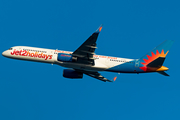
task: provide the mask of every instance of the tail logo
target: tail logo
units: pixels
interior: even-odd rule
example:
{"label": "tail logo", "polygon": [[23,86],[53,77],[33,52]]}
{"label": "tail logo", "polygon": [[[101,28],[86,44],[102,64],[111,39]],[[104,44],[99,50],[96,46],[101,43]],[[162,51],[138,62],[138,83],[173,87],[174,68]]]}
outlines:
{"label": "tail logo", "polygon": [[168,50],[165,54],[163,49],[160,54],[158,50],[156,50],[156,54],[155,54],[152,52],[151,51],[152,56],[147,55],[147,58],[149,59],[142,59],[145,61],[140,63],[145,66],[139,68],[142,69],[144,71],[151,71],[151,69],[147,68],[147,66],[145,65],[147,65],[153,61],[160,57],[164,57],[165,58],[169,51]]}

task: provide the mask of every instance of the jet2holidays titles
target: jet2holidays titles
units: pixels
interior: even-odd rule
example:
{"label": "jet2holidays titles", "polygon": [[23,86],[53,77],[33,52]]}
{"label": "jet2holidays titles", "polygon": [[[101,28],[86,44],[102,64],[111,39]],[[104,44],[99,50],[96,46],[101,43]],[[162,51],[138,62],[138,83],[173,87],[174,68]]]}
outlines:
{"label": "jet2holidays titles", "polygon": [[33,53],[29,52],[30,51],[22,50],[19,51],[15,49],[13,50],[15,51],[11,52],[11,55],[14,55],[19,56],[17,55],[22,56],[27,56],[37,58],[44,58],[45,60],[50,59],[52,59],[52,55],[49,55],[37,52]]}

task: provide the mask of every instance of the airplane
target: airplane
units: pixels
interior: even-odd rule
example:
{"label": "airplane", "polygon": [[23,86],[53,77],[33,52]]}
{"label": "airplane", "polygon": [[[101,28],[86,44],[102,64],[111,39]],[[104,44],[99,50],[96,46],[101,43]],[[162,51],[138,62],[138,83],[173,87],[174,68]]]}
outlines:
{"label": "airplane", "polygon": [[76,79],[82,79],[84,74],[102,81],[107,82],[112,82],[116,80],[117,76],[110,80],[102,76],[99,72],[104,71],[120,73],[138,73],[136,74],[143,73],[156,72],[161,74],[165,76],[170,76],[164,71],[166,71],[170,69],[162,65],[168,53],[170,48],[172,45],[174,41],[170,40],[167,40],[162,43],[158,46],[142,57],[138,59],[131,59],[125,58],[115,57],[100,55],[96,55],[95,52],[97,45],[96,43],[98,36],[102,29],[102,24],[82,45],[73,52],[60,50],[47,49],[34,47],[22,46],[15,46],[3,52],[2,55],[6,57],[15,59],[31,61],[46,63],[55,64],[66,68],[68,68],[63,70],[63,77],[67,78]]}

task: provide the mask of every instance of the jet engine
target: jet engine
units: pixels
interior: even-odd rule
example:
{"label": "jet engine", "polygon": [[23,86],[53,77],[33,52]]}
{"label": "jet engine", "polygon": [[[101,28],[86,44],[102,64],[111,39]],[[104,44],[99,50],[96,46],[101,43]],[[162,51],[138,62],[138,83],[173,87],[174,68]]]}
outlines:
{"label": "jet engine", "polygon": [[69,62],[76,62],[77,61],[77,57],[72,56],[72,54],[60,53],[58,53],[57,61],[58,59],[58,61]]}
{"label": "jet engine", "polygon": [[75,71],[76,70],[70,69],[64,69],[63,72],[63,77],[68,78],[74,79],[83,78],[83,73]]}
{"label": "jet engine", "polygon": [[70,54],[62,53],[58,53],[58,55],[57,60],[60,61],[68,62],[72,61],[72,55]]}

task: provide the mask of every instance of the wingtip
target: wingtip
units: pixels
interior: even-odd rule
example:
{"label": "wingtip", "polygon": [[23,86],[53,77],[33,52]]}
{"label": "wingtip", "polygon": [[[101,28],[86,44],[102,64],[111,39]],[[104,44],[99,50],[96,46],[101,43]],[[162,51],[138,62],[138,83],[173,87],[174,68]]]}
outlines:
{"label": "wingtip", "polygon": [[116,81],[117,77],[116,75],[113,79],[113,81]]}
{"label": "wingtip", "polygon": [[109,82],[113,82],[116,81],[117,77],[116,75],[113,79],[109,80]]}
{"label": "wingtip", "polygon": [[103,25],[102,23],[96,31],[96,33],[100,33],[102,29]]}

